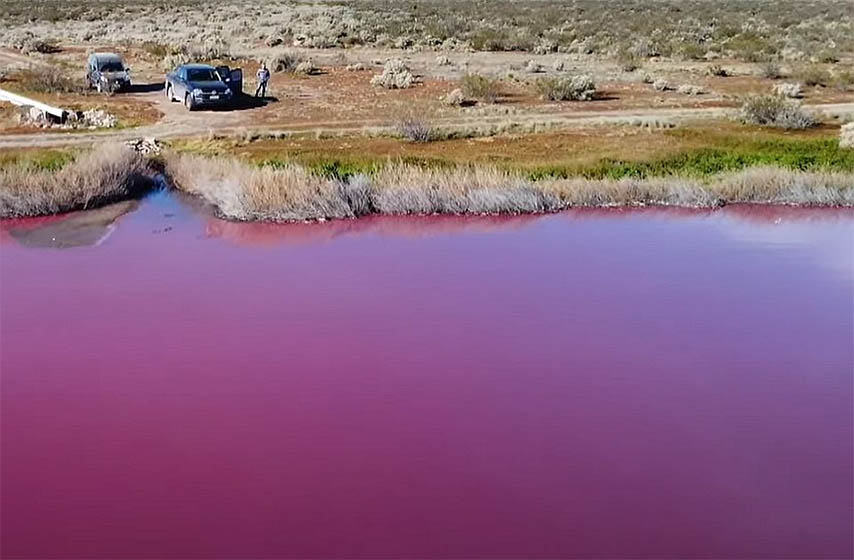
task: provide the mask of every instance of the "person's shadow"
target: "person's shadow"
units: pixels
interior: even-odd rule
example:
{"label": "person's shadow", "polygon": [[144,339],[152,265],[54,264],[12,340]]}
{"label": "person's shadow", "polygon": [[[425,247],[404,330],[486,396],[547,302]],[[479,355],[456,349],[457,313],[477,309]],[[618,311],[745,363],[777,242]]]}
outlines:
{"label": "person's shadow", "polygon": [[256,97],[251,94],[244,93],[235,97],[231,109],[234,110],[242,110],[263,107],[270,103],[274,103],[279,101],[277,97],[271,96]]}

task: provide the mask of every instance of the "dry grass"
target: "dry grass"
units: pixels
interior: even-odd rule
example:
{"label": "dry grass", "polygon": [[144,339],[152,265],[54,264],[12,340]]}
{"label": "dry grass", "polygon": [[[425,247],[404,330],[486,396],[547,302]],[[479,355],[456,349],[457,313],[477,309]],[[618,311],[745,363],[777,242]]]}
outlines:
{"label": "dry grass", "polygon": [[715,176],[706,181],[669,177],[643,179],[597,180],[580,178],[532,180],[521,174],[486,166],[467,166],[452,168],[432,168],[402,163],[389,163],[370,175],[358,174],[345,178],[316,176],[300,165],[255,167],[229,158],[209,158],[185,154],[168,157],[167,170],[179,189],[203,197],[225,217],[240,220],[299,221],[352,217],[373,213],[398,215],[415,214],[510,214],[551,212],[578,206],[618,206],[667,205],[689,207],[714,207],[734,202],[854,206],[854,176],[842,173],[802,172],[765,167]]}
{"label": "dry grass", "polygon": [[19,86],[27,91],[42,93],[82,93],[86,91],[85,85],[82,79],[76,80],[68,76],[65,72],[58,68],[43,66],[34,66],[20,70],[17,74],[17,79]]}
{"label": "dry grass", "polygon": [[136,196],[150,186],[151,178],[147,163],[141,156],[121,145],[106,145],[81,156],[57,170],[45,169],[26,164],[8,165],[0,168],[0,217],[31,216],[53,214],[72,210],[89,208]]}
{"label": "dry grass", "polygon": [[305,168],[298,166],[288,166],[283,168],[265,167],[254,167],[234,159],[226,158],[207,158],[185,154],[172,156],[168,159],[167,172],[178,188],[203,198],[227,218],[243,220],[297,221],[313,219],[353,217],[353,210],[342,197],[335,182],[312,175]]}

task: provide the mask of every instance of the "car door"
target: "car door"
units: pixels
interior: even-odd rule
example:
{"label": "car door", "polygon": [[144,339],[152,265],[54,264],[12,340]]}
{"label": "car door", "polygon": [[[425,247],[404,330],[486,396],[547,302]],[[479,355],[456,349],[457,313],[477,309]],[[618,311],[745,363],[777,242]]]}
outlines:
{"label": "car door", "polygon": [[183,99],[190,91],[187,74],[187,68],[183,67],[178,70],[178,81],[180,85],[180,97],[183,101]]}
{"label": "car door", "polygon": [[86,73],[88,82],[90,86],[94,86],[96,82],[94,74],[96,66],[96,62],[93,57],[90,57],[87,64],[87,69]]}

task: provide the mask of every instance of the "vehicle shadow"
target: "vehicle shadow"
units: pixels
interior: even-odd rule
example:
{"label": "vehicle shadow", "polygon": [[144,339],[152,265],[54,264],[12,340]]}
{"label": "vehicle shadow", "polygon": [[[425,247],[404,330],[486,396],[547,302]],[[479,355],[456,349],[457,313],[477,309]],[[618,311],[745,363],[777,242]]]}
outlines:
{"label": "vehicle shadow", "polygon": [[135,84],[131,84],[127,91],[130,93],[150,93],[164,90],[164,82],[157,82],[155,83],[141,84],[139,83]]}
{"label": "vehicle shadow", "polygon": [[277,97],[272,96],[262,97],[255,97],[250,94],[244,93],[235,97],[230,105],[218,107],[204,107],[203,110],[223,112],[246,110],[263,107],[270,103],[274,103],[279,101]]}

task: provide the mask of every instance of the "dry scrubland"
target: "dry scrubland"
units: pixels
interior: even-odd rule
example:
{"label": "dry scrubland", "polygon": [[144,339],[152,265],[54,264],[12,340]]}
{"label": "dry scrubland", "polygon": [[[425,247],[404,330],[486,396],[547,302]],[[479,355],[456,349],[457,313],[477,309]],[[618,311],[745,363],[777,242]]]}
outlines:
{"label": "dry scrubland", "polygon": [[[743,113],[745,122],[784,128],[809,127],[815,121],[798,111],[797,104],[848,102],[854,89],[854,11],[849,0],[784,1],[760,0],[578,0],[400,1],[358,0],[309,2],[272,0],[261,4],[244,0],[166,2],[162,0],[4,0],[0,5],[0,45],[19,53],[0,52],[0,80],[2,87],[75,109],[99,108],[114,114],[117,128],[161,124],[161,134],[192,121],[153,92],[103,97],[84,91],[79,69],[86,51],[118,50],[132,63],[134,82],[154,86],[162,81],[164,71],[186,61],[224,62],[245,67],[250,92],[257,61],[268,61],[275,74],[271,89],[279,101],[234,115],[210,112],[210,129],[241,126],[270,129],[276,125],[328,129],[343,126],[397,128],[401,137],[422,142],[444,138],[438,129],[461,128],[488,135],[546,115],[561,117],[580,110],[609,111],[661,108],[738,107],[746,96],[771,95],[791,101],[771,114],[765,109]],[[0,132],[20,132],[35,125],[24,118],[16,128],[0,124]],[[493,129],[495,119],[506,116],[504,125]]]}
{"label": "dry scrubland", "polygon": [[298,46],[322,48],[363,46],[446,51],[525,51],[541,54],[555,52],[614,56],[629,66],[637,60],[655,56],[669,56],[686,59],[729,57],[747,61],[774,59],[829,62],[854,51],[854,14],[849,0],[614,0],[489,0],[474,1],[446,0],[368,0],[314,3],[271,0],[261,3],[242,0],[168,2],[159,0],[3,0],[0,12],[4,24],[0,34],[0,44],[20,49],[49,51],[54,42],[113,44],[128,41],[160,45],[164,54],[180,50],[181,45],[215,56],[244,53],[260,46]]}

